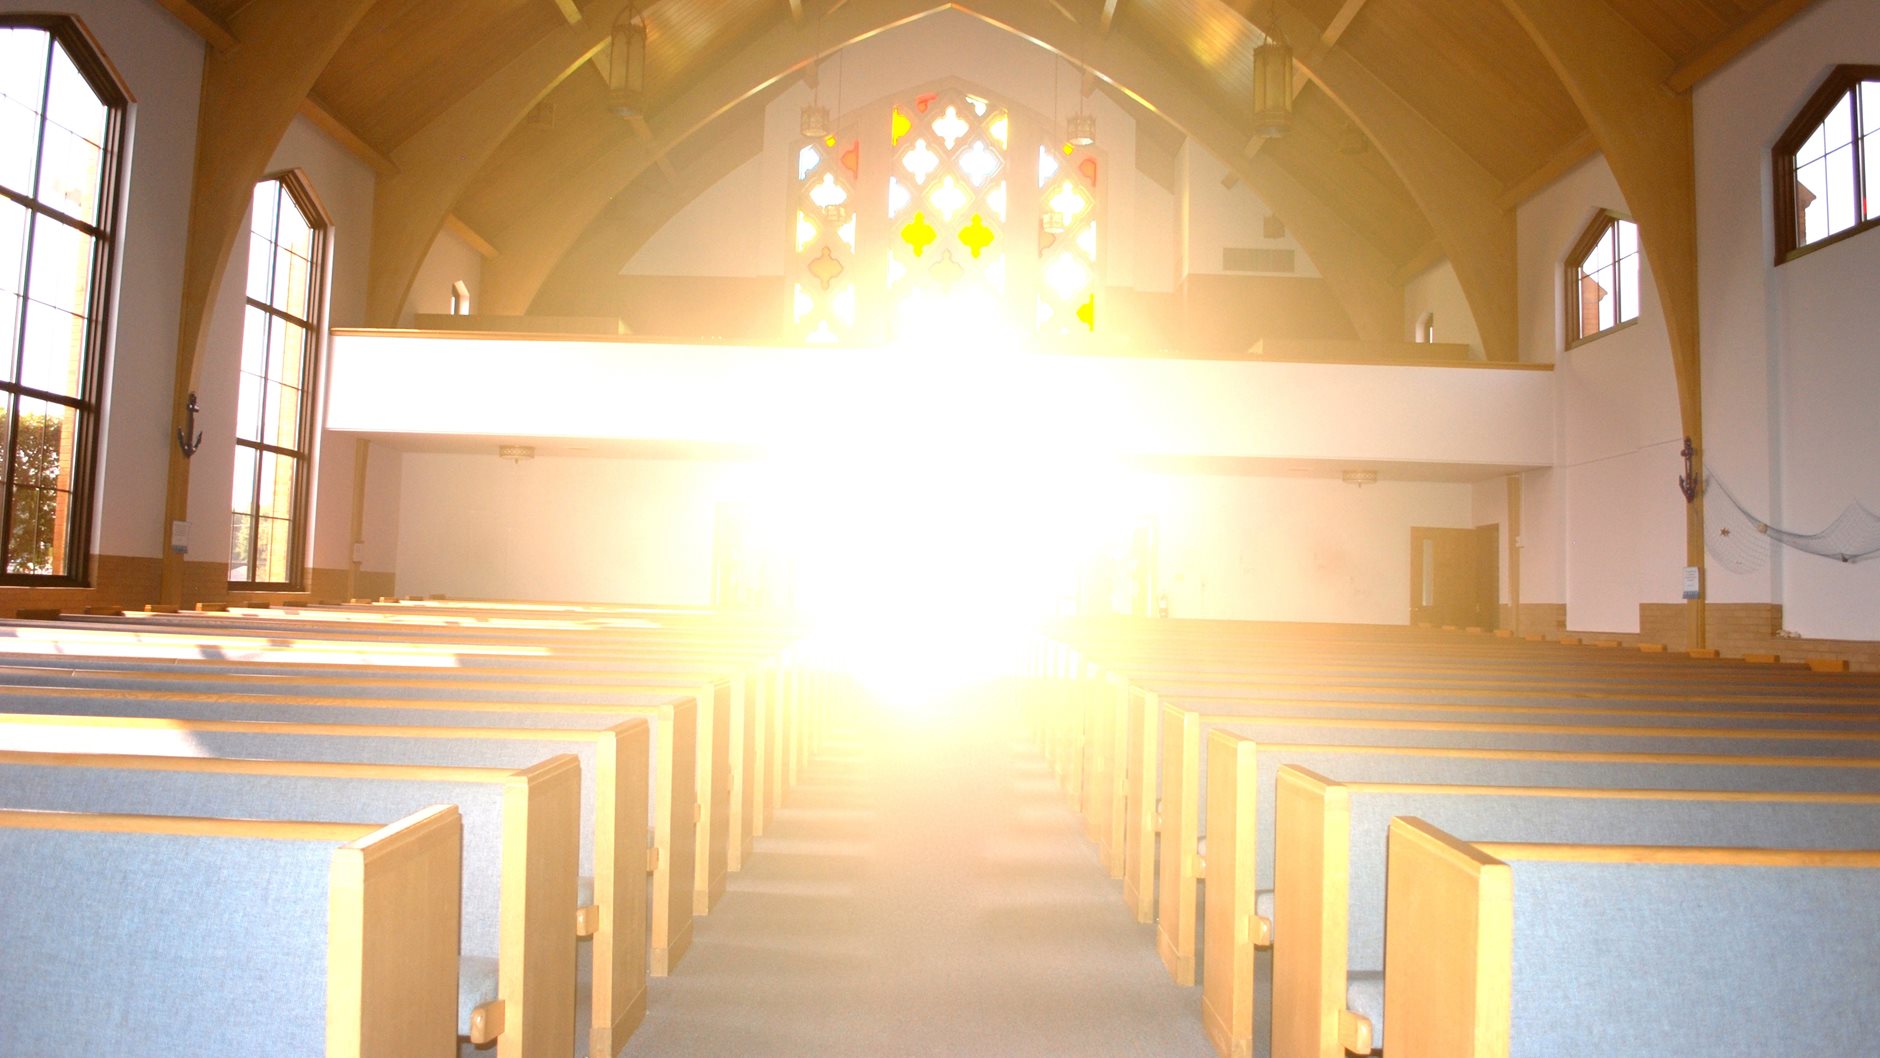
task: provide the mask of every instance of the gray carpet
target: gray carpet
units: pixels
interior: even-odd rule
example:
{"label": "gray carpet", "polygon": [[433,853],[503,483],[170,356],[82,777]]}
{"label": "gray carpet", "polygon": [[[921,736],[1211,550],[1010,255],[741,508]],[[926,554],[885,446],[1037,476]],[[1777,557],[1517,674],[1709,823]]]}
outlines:
{"label": "gray carpet", "polygon": [[879,709],[856,717],[809,767],[716,910],[696,923],[695,944],[673,976],[652,982],[648,1017],[623,1053],[628,1056],[954,1056],[1213,1056],[1200,1022],[1198,989],[1174,986],[1156,956],[1150,927],[1135,924],[1045,764],[1014,724],[1009,707],[973,698],[917,713]]}

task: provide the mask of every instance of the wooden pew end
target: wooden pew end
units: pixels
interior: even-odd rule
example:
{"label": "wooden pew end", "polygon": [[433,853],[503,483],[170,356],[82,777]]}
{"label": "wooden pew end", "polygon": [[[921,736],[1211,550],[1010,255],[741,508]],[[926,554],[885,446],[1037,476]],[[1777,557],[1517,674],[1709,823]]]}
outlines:
{"label": "wooden pew end", "polygon": [[1720,651],[1716,648],[1694,648],[1688,651],[1689,656],[1696,659],[1717,659],[1721,657]]}
{"label": "wooden pew end", "polygon": [[1269,917],[1254,914],[1250,919],[1249,939],[1256,948],[1267,948],[1272,946],[1272,923]]}
{"label": "wooden pew end", "polygon": [[1807,662],[1809,669],[1814,672],[1831,673],[1844,673],[1849,671],[1849,663],[1847,659],[1841,658],[1808,658]]}
{"label": "wooden pew end", "polygon": [[575,918],[575,933],[578,938],[591,938],[598,933],[600,921],[599,907],[595,903],[577,908]]}
{"label": "wooden pew end", "polygon": [[1339,1042],[1346,1052],[1361,1055],[1370,1055],[1374,1048],[1374,1032],[1372,1024],[1369,1019],[1345,1009],[1339,1016]]}
{"label": "wooden pew end", "polygon": [[502,1034],[505,1028],[505,1017],[506,1005],[503,1000],[497,999],[480,1005],[472,1011],[469,1040],[473,1045],[484,1046],[496,1041]]}

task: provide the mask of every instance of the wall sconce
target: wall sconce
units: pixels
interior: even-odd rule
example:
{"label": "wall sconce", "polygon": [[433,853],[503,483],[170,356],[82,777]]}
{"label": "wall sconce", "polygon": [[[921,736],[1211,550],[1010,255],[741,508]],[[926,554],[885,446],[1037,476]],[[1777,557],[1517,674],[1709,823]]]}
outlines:
{"label": "wall sconce", "polygon": [[1342,472],[1342,480],[1347,484],[1362,488],[1363,486],[1375,484],[1378,480],[1378,472],[1374,469],[1347,469]]}
{"label": "wall sconce", "polygon": [[1068,225],[1067,217],[1063,212],[1055,210],[1044,210],[1040,216],[1042,229],[1047,233],[1053,235],[1063,234],[1067,229]]}
{"label": "wall sconce", "polygon": [[535,455],[535,449],[533,445],[515,444],[503,444],[498,446],[498,452],[499,458],[507,459],[518,464],[523,461],[532,460]]}

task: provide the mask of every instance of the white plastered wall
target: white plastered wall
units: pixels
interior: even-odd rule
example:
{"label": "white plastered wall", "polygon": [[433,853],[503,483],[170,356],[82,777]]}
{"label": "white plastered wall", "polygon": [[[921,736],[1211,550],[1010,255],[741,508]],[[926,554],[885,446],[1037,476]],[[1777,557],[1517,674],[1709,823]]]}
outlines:
{"label": "white plastered wall", "polygon": [[1473,358],[1484,358],[1479,330],[1460,282],[1451,263],[1445,260],[1414,277],[1404,287],[1406,340],[1422,340],[1418,329],[1427,314],[1433,317],[1436,342],[1468,344]]}
{"label": "white plastered wall", "polygon": [[483,255],[451,230],[447,229],[441,232],[428,253],[415,279],[401,316],[401,325],[411,326],[417,314],[446,314],[450,312],[453,283],[463,282],[470,293],[471,311],[475,312],[480,302]]}
{"label": "white plastered wall", "polygon": [[[1769,153],[1793,116],[1835,64],[1875,62],[1880,55],[1880,19],[1871,0],[1822,0],[1698,87],[1695,96],[1705,432],[1708,465],[1755,516],[1787,529],[1817,532],[1854,502],[1880,511],[1880,417],[1874,415],[1880,375],[1874,335],[1880,334],[1880,303],[1873,278],[1880,273],[1880,232],[1867,232],[1776,267]],[[1710,561],[1709,594],[1714,601],[1781,602],[1786,626],[1806,636],[1880,639],[1880,561],[1854,564],[1778,548],[1764,569],[1738,574]]]}
{"label": "white plastered wall", "polygon": [[[1568,252],[1600,210],[1627,211],[1617,183],[1603,158],[1592,159],[1521,205],[1517,215],[1521,346],[1523,359],[1555,363],[1558,437],[1555,476],[1559,506],[1544,503],[1524,512],[1523,603],[1566,603],[1568,627],[1587,630],[1638,631],[1640,603],[1675,602],[1680,598],[1684,523],[1683,502],[1676,489],[1681,437],[1669,345],[1648,258],[1642,268],[1638,321],[1566,350],[1563,274]],[[1562,571],[1558,595],[1541,590],[1549,566]],[[1546,552],[1550,528],[1558,529],[1557,554]],[[1563,518],[1557,528],[1540,525],[1544,515]]]}

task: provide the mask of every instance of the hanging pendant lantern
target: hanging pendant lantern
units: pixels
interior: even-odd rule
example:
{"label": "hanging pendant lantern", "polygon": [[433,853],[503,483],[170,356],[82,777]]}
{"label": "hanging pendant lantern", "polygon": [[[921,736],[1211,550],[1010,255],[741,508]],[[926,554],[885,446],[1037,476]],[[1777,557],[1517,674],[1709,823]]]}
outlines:
{"label": "hanging pendant lantern", "polygon": [[1253,97],[1254,110],[1253,121],[1253,135],[1266,138],[1277,138],[1289,133],[1292,123],[1292,99],[1293,53],[1290,46],[1270,36],[1254,52]]}
{"label": "hanging pendant lantern", "polygon": [[800,121],[800,131],[805,138],[822,140],[831,134],[830,109],[816,101],[802,107]]}
{"label": "hanging pendant lantern", "polygon": [[1075,146],[1083,147],[1093,145],[1096,139],[1095,132],[1096,119],[1094,115],[1081,112],[1071,115],[1067,122],[1067,142]]}
{"label": "hanging pendant lantern", "polygon": [[647,27],[644,17],[630,5],[614,23],[609,54],[607,104],[611,111],[622,118],[640,117],[643,112],[647,39]]}
{"label": "hanging pendant lantern", "polygon": [[1040,214],[1041,225],[1044,232],[1053,235],[1063,234],[1068,229],[1068,218],[1063,211],[1047,209]]}
{"label": "hanging pendant lantern", "polygon": [[832,228],[838,228],[847,221],[849,214],[848,207],[843,203],[836,203],[822,207],[822,213],[826,224]]}

